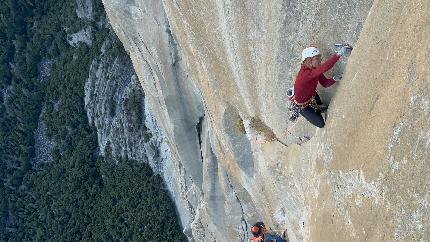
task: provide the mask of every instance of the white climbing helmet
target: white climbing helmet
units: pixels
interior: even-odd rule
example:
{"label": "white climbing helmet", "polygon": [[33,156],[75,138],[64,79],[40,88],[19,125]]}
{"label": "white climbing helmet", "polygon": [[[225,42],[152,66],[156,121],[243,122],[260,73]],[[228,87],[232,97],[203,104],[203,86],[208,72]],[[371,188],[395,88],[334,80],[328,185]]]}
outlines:
{"label": "white climbing helmet", "polygon": [[301,57],[302,63],[306,58],[310,57],[313,57],[319,55],[320,55],[320,51],[315,47],[309,47],[305,48],[302,52],[302,59]]}

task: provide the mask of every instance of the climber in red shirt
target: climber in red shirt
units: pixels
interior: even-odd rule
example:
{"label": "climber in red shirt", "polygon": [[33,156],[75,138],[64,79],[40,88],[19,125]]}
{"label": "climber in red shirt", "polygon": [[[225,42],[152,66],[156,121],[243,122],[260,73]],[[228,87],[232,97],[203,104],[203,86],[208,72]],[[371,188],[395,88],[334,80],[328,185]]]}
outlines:
{"label": "climber in red shirt", "polygon": [[302,63],[300,71],[299,71],[295,80],[293,92],[293,100],[299,113],[311,123],[320,128],[324,127],[325,123],[321,113],[322,109],[321,108],[322,102],[316,91],[317,86],[319,82],[324,87],[328,87],[340,80],[340,77],[336,76],[330,79],[325,77],[324,73],[332,68],[341,56],[346,56],[352,49],[349,45],[344,45],[337,53],[332,55],[323,63],[321,63],[321,55],[319,50],[315,47],[311,47],[305,48],[302,52]]}

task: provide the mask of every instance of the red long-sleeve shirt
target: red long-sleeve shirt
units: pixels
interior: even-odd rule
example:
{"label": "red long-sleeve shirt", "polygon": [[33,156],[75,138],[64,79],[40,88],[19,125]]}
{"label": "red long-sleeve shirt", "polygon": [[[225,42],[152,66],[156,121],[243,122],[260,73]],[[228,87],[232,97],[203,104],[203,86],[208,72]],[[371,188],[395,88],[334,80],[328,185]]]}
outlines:
{"label": "red long-sleeve shirt", "polygon": [[329,79],[325,77],[323,73],[324,73],[333,67],[338,60],[339,60],[340,56],[335,54],[330,57],[323,63],[317,68],[313,69],[309,68],[302,64],[300,71],[299,71],[295,80],[294,87],[295,100],[299,103],[304,103],[310,100],[314,96],[316,95],[316,90],[318,82],[324,87],[328,87],[335,83],[334,79]]}

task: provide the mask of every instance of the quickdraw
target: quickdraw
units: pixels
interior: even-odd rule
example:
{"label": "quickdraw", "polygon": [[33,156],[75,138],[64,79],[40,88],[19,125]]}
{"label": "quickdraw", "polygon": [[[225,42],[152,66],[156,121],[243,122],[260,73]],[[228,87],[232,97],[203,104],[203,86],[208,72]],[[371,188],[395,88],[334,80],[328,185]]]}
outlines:
{"label": "quickdraw", "polygon": [[301,111],[301,107],[298,105],[293,101],[293,103],[292,101],[289,107],[289,120],[293,122],[299,117]]}

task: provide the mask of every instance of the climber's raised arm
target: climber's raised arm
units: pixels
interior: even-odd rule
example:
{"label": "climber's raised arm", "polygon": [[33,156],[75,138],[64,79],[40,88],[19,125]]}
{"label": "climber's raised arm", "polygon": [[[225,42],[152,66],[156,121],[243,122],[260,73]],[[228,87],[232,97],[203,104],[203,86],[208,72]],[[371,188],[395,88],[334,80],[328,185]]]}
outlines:
{"label": "climber's raised arm", "polygon": [[302,52],[302,65],[296,77],[294,85],[294,103],[299,110],[301,115],[314,125],[320,128],[324,127],[325,122],[321,114],[321,110],[320,106],[322,103],[316,91],[318,83],[325,87],[328,87],[334,84],[336,80],[340,80],[340,78],[326,78],[323,73],[331,69],[340,58],[342,56],[346,56],[352,48],[345,44],[337,53],[332,55],[323,63],[321,63],[321,52],[315,47],[311,47],[305,48]]}

